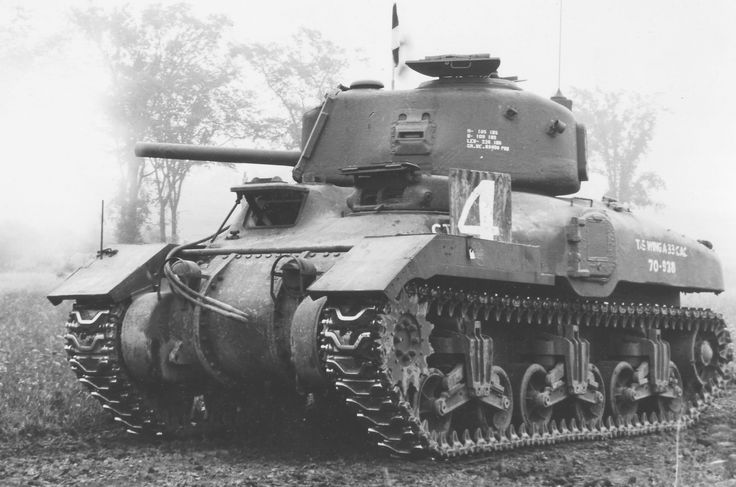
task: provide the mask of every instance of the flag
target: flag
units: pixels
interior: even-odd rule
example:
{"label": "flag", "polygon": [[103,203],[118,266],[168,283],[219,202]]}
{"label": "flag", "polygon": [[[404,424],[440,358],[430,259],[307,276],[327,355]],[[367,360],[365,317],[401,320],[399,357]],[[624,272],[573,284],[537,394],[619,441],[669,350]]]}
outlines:
{"label": "flag", "polygon": [[399,22],[397,12],[397,6],[394,1],[392,11],[392,50],[393,64],[396,68],[399,64],[400,37],[399,28]]}

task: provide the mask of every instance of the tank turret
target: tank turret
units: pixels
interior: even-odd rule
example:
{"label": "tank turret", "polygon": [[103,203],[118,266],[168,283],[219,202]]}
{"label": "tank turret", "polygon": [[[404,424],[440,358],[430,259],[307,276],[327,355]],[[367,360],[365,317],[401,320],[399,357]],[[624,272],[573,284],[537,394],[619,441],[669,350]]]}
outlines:
{"label": "tank turret", "polygon": [[580,189],[580,180],[586,180],[585,128],[576,122],[572,112],[558,103],[523,91],[513,79],[498,77],[499,59],[484,55],[466,56],[436,56],[406,63],[412,70],[435,78],[412,90],[386,91],[369,84],[329,94],[322,106],[304,116],[304,138],[305,156],[293,171],[297,181],[319,181],[342,185],[351,185],[353,180],[341,172],[343,167],[390,163],[412,163],[427,175],[447,175],[451,167],[511,174],[514,189],[553,195],[574,193]]}

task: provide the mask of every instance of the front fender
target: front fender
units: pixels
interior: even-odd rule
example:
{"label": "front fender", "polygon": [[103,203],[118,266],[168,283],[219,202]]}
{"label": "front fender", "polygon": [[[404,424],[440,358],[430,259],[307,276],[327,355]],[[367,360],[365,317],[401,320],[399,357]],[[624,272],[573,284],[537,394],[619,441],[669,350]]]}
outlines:
{"label": "front fender", "polygon": [[144,245],[116,245],[116,255],[99,258],[78,269],[72,274],[58,287],[51,292],[47,297],[52,304],[57,305],[65,300],[78,299],[101,300],[118,303],[125,300],[135,293],[148,289],[152,283],[155,275],[160,271],[162,263],[173,244],[146,244]]}

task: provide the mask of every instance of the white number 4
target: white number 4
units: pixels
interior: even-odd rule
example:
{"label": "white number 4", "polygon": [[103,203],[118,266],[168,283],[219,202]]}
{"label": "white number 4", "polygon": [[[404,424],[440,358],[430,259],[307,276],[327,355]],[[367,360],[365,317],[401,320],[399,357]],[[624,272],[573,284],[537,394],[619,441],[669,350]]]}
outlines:
{"label": "white number 4", "polygon": [[[458,228],[459,232],[469,235],[477,236],[483,239],[493,240],[495,236],[499,235],[499,228],[493,224],[495,189],[495,180],[482,180],[473,190],[466,201],[461,212],[458,223]],[[467,222],[476,201],[478,201],[478,224],[468,224]]]}

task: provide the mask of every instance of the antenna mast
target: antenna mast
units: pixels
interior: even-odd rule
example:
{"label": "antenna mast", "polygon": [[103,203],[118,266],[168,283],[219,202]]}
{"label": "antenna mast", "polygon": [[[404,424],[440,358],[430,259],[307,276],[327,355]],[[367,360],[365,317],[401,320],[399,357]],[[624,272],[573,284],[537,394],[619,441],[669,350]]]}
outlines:
{"label": "antenna mast", "polygon": [[562,6],[563,0],[559,0],[559,15],[558,38],[558,86],[556,94],[550,98],[551,100],[564,106],[568,109],[572,111],[572,101],[564,96],[561,91],[561,73],[562,39]]}
{"label": "antenna mast", "polygon": [[98,258],[102,259],[104,254],[104,247],[103,243],[104,231],[104,198],[101,202],[100,226],[100,248],[98,254]]}
{"label": "antenna mast", "polygon": [[561,63],[562,41],[562,6],[563,0],[559,0],[559,16],[558,39],[558,93],[560,92],[561,84]]}

